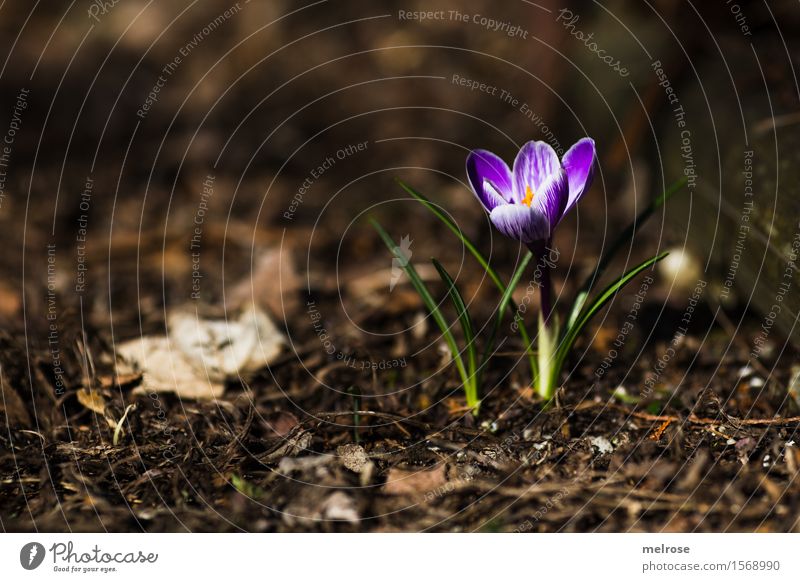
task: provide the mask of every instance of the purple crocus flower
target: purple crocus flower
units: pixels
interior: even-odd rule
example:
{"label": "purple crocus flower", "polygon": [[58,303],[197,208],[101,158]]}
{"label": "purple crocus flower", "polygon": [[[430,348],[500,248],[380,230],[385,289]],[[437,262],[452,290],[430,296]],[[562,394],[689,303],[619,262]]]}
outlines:
{"label": "purple crocus flower", "polygon": [[496,228],[506,236],[519,240],[530,247],[539,246],[551,238],[554,230],[563,217],[578,201],[588,188],[592,180],[595,151],[594,141],[587,137],[574,144],[560,160],[554,149],[544,141],[529,141],[520,149],[511,170],[501,158],[486,150],[473,150],[467,158],[467,173],[473,191],[487,212]]}

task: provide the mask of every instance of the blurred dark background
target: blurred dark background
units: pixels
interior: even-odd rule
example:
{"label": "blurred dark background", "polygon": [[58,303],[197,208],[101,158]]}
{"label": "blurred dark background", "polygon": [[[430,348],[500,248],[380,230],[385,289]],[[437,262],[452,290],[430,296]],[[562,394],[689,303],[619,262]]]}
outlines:
{"label": "blurred dark background", "polygon": [[[779,145],[792,138],[798,113],[797,36],[800,13],[795,2],[509,2],[330,1],[302,3],[277,0],[179,2],[122,0],[115,2],[5,2],[0,10],[0,131],[5,133],[17,116],[0,213],[3,318],[19,320],[24,302],[28,319],[45,314],[48,277],[67,311],[82,303],[88,319],[104,326],[111,314],[122,331],[163,320],[162,306],[188,301],[192,283],[191,240],[201,213],[202,301],[219,305],[226,285],[248,276],[261,254],[275,247],[295,259],[305,287],[331,292],[387,264],[387,256],[364,220],[367,213],[379,217],[397,238],[410,233],[418,257],[438,256],[457,264],[464,253],[423,209],[404,198],[393,179],[400,177],[443,204],[501,265],[511,265],[520,250],[496,236],[464,184],[464,159],[469,148],[484,147],[510,160],[524,141],[544,138],[562,152],[583,135],[595,137],[600,161],[594,187],[558,234],[565,270],[585,274],[610,240],[647,202],[690,169],[692,187],[669,203],[630,252],[630,260],[651,255],[660,248],[685,249],[694,259],[663,282],[667,294],[704,276],[720,298],[743,208],[743,152],[750,149],[763,176],[756,189],[757,222],[726,302],[735,308],[751,306],[751,288],[760,286],[753,303],[765,310],[774,296],[796,226],[795,181],[780,172],[792,171],[791,150]],[[453,82],[454,75],[488,85],[486,91],[472,90]],[[402,16],[415,10],[437,13],[423,21]],[[689,131],[691,161],[684,157],[682,129]],[[80,263],[86,265],[84,290],[76,291]],[[55,245],[55,268],[48,270],[47,244]],[[676,104],[684,108],[686,128],[677,127]],[[328,157],[336,162],[304,186]],[[337,152],[361,142],[365,149],[337,157]],[[791,309],[786,311],[779,325],[792,330]],[[203,184],[212,176],[213,195],[203,197]]]}

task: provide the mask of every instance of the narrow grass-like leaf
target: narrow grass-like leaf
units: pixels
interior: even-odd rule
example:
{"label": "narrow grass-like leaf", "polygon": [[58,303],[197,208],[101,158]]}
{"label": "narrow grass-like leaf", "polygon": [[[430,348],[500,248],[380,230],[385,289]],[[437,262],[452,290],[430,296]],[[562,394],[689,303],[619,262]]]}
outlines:
{"label": "narrow grass-like leaf", "polygon": [[601,278],[608,266],[620,250],[631,243],[636,234],[637,230],[655,211],[666,203],[671,197],[682,189],[688,182],[688,178],[682,178],[667,188],[664,192],[649,203],[626,228],[620,233],[600,260],[595,268],[578,289],[576,300],[573,305],[568,318],[567,329],[571,327],[582,310],[591,287]]}
{"label": "narrow grass-like leaf", "polygon": [[[450,230],[454,233],[483,268],[502,294],[506,293],[507,289],[497,273],[489,264],[485,257],[453,221],[432,202],[422,194],[402,181],[397,179],[398,184],[410,195],[422,204]],[[529,332],[522,321],[518,321],[520,337],[523,341],[532,373],[535,377],[537,368],[536,361],[531,349],[532,344]],[[528,261],[532,255],[529,251],[523,260]],[[506,302],[506,307],[511,309]]]}
{"label": "narrow grass-like leaf", "polygon": [[399,180],[398,181],[399,185],[409,194],[421,203],[442,222],[456,235],[475,258],[502,292],[505,288],[501,280],[494,269],[491,267],[486,259],[455,223],[433,203],[423,195],[410,186]]}
{"label": "narrow grass-like leaf", "polygon": [[413,266],[401,252],[392,238],[375,219],[370,218],[371,223],[389,250],[397,259],[417,292],[420,296],[440,330],[450,350],[465,387],[469,381],[469,377],[455,339],[435,300]]}
{"label": "narrow grass-like leaf", "polygon": [[469,384],[464,386],[467,399],[467,405],[477,412],[478,401],[477,378],[476,372],[477,366],[474,327],[465,303],[457,287],[455,282],[438,260],[431,258],[433,264],[447,288],[448,294],[455,308],[465,337],[468,362]]}
{"label": "narrow grass-like leaf", "polygon": [[568,319],[567,324],[565,329],[568,329],[572,327],[580,314],[588,298],[588,291],[580,291],[576,297]]}
{"label": "narrow grass-like leaf", "polygon": [[556,369],[560,371],[568,353],[578,336],[584,328],[609,300],[613,298],[618,292],[640,273],[666,257],[670,253],[664,252],[645,261],[627,272],[611,284],[591,302],[587,308],[567,331],[558,349],[557,364]]}

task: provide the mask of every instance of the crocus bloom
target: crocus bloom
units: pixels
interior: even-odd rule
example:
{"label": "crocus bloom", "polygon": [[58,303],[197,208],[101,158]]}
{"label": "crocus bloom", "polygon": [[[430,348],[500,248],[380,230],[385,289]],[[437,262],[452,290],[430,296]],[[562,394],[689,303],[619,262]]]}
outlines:
{"label": "crocus bloom", "polygon": [[489,215],[492,222],[499,231],[530,246],[550,239],[555,228],[563,217],[578,201],[588,188],[592,179],[595,151],[594,141],[588,137],[580,140],[567,151],[561,160],[550,145],[542,141],[530,141],[521,148],[511,170],[501,158],[486,150],[473,150],[467,158],[467,174],[473,191]]}

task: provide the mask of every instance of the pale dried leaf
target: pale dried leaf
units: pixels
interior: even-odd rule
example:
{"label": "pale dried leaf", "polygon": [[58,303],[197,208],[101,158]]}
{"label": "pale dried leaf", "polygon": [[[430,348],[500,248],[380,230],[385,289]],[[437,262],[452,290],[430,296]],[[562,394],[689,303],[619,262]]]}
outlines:
{"label": "pale dried leaf", "polygon": [[100,387],[108,389],[119,387],[129,387],[136,383],[140,382],[142,378],[141,372],[131,371],[124,371],[121,366],[118,366],[115,374],[113,374],[98,376],[97,381]]}
{"label": "pale dried leaf", "polygon": [[360,521],[360,517],[353,499],[345,493],[341,491],[336,491],[327,498],[324,502],[321,509],[323,518],[329,520],[346,521],[352,524],[356,524]]}
{"label": "pale dried leaf", "polygon": [[104,415],[106,403],[105,399],[101,394],[94,390],[85,388],[81,388],[77,393],[77,399],[84,407],[99,414]]}
{"label": "pale dried leaf", "polygon": [[189,361],[212,380],[221,381],[246,376],[266,367],[281,351],[284,344],[284,338],[270,319],[260,309],[245,309],[237,320],[213,319],[201,319],[197,314],[184,311],[174,312],[169,318],[169,328],[176,347],[185,353]]}
{"label": "pale dried leaf", "polygon": [[165,336],[152,336],[129,341],[117,346],[118,355],[142,371],[142,382],[133,393],[172,392],[183,398],[198,399],[213,399],[221,397],[224,391],[224,383],[210,380],[200,374],[183,352],[179,350]]}
{"label": "pale dried leaf", "polygon": [[299,425],[299,421],[295,415],[287,411],[281,411],[266,418],[265,423],[272,436],[283,437],[290,433],[295,427]]}
{"label": "pale dried leaf", "polygon": [[226,381],[245,378],[268,365],[280,352],[284,344],[284,338],[264,312],[256,309],[244,310],[237,319],[207,319],[184,309],[173,312],[168,318],[170,336],[148,336],[126,342],[117,347],[117,353],[122,359],[117,365],[117,375],[121,378],[130,378],[133,374],[142,373],[142,384],[133,392],[174,392],[183,398],[200,399],[214,399],[222,396]]}
{"label": "pale dried leaf", "polygon": [[0,316],[4,316],[11,317],[16,315],[19,311],[21,307],[21,295],[15,288],[4,281],[0,281]]}
{"label": "pale dried leaf", "polygon": [[292,255],[287,249],[271,248],[261,252],[255,263],[253,271],[236,284],[228,295],[227,306],[234,309],[253,304],[270,312],[279,319],[284,319],[284,315],[290,315],[296,312],[300,305],[298,292],[301,288],[302,279],[298,274]]}

